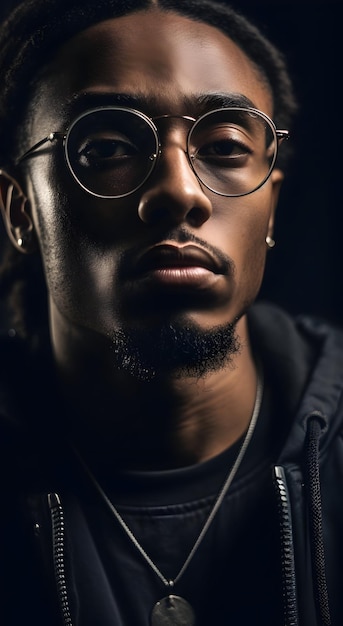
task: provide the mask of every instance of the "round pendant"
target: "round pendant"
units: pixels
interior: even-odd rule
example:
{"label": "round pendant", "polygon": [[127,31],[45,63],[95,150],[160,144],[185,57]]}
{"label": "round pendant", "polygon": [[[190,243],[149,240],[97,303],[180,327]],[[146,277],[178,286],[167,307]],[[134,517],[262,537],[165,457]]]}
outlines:
{"label": "round pendant", "polygon": [[168,596],[163,598],[154,605],[151,615],[151,626],[195,626],[195,617],[194,612],[190,604],[186,600],[181,597],[173,595]]}

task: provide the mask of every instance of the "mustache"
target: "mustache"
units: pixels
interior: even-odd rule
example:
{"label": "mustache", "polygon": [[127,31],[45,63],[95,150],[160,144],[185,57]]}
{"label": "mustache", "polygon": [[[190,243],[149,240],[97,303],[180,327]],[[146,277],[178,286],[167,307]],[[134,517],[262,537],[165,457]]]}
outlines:
{"label": "mustache", "polygon": [[166,232],[162,236],[151,238],[142,244],[133,247],[127,250],[122,251],[119,258],[117,273],[118,277],[125,280],[130,277],[133,267],[138,256],[142,255],[142,251],[147,250],[156,245],[160,245],[165,242],[179,244],[192,244],[197,246],[206,251],[215,258],[220,268],[220,272],[225,275],[234,275],[236,270],[234,261],[229,256],[225,254],[219,249],[186,229],[179,229]]}

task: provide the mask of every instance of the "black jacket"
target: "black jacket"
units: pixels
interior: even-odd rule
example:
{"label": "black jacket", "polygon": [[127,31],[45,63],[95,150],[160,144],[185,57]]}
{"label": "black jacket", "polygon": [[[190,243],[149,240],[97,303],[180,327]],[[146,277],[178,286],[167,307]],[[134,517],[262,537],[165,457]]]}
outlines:
{"label": "black jacket", "polygon": [[[263,364],[265,376],[278,398],[278,405],[286,418],[284,441],[272,472],[279,512],[280,550],[280,565],[282,569],[284,614],[278,626],[337,626],[343,624],[343,594],[341,590],[343,575],[343,453],[342,433],[343,417],[342,397],[343,381],[343,334],[324,323],[305,318],[294,321],[278,308],[258,303],[249,313],[249,325],[253,346]],[[56,593],[55,571],[59,560],[59,550],[67,550],[66,546],[59,545],[59,530],[63,524],[58,500],[46,494],[57,492],[62,488],[73,490],[73,465],[64,446],[59,424],[60,411],[54,390],[48,356],[33,356],[17,338],[3,337],[1,352],[0,414],[1,424],[1,551],[0,624],[15,626],[30,624],[37,626],[79,626],[73,622],[73,588],[65,587],[68,576],[67,565],[58,571],[60,594]],[[58,595],[62,596],[62,621]],[[55,534],[55,553],[52,548],[52,534]]]}

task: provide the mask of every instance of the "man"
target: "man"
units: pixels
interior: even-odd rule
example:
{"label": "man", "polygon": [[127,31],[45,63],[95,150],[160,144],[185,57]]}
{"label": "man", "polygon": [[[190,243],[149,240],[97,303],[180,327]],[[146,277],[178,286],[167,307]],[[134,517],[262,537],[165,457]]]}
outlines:
{"label": "man", "polygon": [[295,104],[289,79],[280,55],[255,28],[228,8],[209,2],[63,2],[40,0],[22,4],[3,27],[1,65],[6,80],[2,96],[1,191],[3,217],[12,248],[3,265],[2,289],[14,293],[17,322],[3,342],[2,390],[4,545],[4,623],[136,626],[234,624],[315,626],[340,623],[343,617],[340,589],[343,514],[339,488],[342,460],[340,396],[343,347],[340,333],[306,319],[296,323],[271,306],[252,306],[261,285],[267,249],[273,246],[274,215],[283,175],[283,150]]}

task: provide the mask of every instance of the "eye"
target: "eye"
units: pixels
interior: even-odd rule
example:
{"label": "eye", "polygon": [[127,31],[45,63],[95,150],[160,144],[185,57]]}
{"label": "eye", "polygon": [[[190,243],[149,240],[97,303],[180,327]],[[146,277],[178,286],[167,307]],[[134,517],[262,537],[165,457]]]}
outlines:
{"label": "eye", "polygon": [[199,158],[218,157],[224,157],[232,159],[246,156],[249,152],[246,146],[241,145],[233,140],[227,139],[223,139],[221,140],[215,141],[207,144],[198,149],[196,156]]}
{"label": "eye", "polygon": [[239,167],[244,165],[254,150],[254,141],[247,130],[235,124],[223,122],[206,126],[206,119],[196,131],[191,138],[191,143],[193,159],[197,159],[219,167]]}
{"label": "eye", "polygon": [[121,161],[130,158],[137,156],[138,152],[137,147],[127,136],[119,134],[114,134],[98,134],[85,138],[80,144],[77,151],[78,159],[79,163],[85,167],[99,167],[120,165]]}

